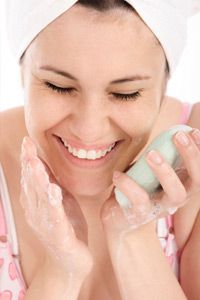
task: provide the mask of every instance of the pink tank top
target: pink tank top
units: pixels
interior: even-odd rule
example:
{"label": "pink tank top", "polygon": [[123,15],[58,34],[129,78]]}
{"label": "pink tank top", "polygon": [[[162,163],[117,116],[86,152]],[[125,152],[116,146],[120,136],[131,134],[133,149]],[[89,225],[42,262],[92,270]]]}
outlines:
{"label": "pink tank top", "polygon": [[[25,295],[26,287],[25,282],[23,278],[22,273],[18,259],[19,253],[17,238],[13,215],[6,183],[2,168],[0,163],[0,300],[22,300]],[[175,239],[173,228],[173,216],[169,216],[166,218],[160,218],[157,222],[157,234],[162,247],[165,254],[168,259],[170,264],[174,271],[178,279],[179,276],[179,255]],[[186,124],[189,117],[192,105],[188,103],[183,103],[183,110],[180,119],[179,123]]]}
{"label": "pink tank top", "polygon": [[18,246],[17,238],[13,216],[7,187],[1,164],[0,165],[0,300],[20,300],[24,299],[25,293],[25,284],[22,275],[19,263],[17,258],[19,253]]}

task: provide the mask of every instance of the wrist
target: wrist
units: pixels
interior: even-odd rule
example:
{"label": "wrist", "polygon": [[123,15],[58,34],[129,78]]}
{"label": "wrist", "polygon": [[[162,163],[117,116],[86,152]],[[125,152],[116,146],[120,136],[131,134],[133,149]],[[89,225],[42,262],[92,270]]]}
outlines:
{"label": "wrist", "polygon": [[67,271],[66,268],[63,267],[61,263],[59,263],[59,259],[55,258],[50,257],[52,256],[46,255],[43,266],[44,273],[48,275],[47,276],[52,278],[52,279],[56,278],[57,279],[65,282],[69,282],[75,286],[77,286],[81,285],[84,280],[86,276],[85,273],[83,275],[80,271],[77,275],[77,272],[71,270]]}
{"label": "wrist", "polygon": [[117,244],[119,240],[128,239],[143,239],[147,236],[152,235],[156,236],[156,231],[157,219],[146,224],[144,224],[140,226],[137,228],[133,228],[131,225],[131,224],[125,228],[118,228],[117,230],[112,228],[108,228],[104,227],[105,233],[109,242],[117,242]]}
{"label": "wrist", "polygon": [[133,251],[139,247],[143,245],[147,245],[149,241],[150,242],[157,241],[156,226],[156,221],[154,221],[147,224],[141,226],[136,229],[130,229],[122,231],[116,234],[116,231],[113,235],[112,232],[106,232],[107,240],[109,249],[111,256],[116,257],[114,256],[119,255],[119,247],[120,249],[120,255],[125,255],[125,253],[130,251],[130,249],[132,249],[131,251]]}
{"label": "wrist", "polygon": [[44,262],[34,277],[32,281],[27,290],[26,294],[25,299],[29,300],[38,299],[43,299],[56,300],[54,299],[65,300],[67,299],[72,300],[76,300],[80,292],[82,281],[74,275],[69,273],[64,272],[61,268],[57,266],[53,263],[47,258],[45,258]]}

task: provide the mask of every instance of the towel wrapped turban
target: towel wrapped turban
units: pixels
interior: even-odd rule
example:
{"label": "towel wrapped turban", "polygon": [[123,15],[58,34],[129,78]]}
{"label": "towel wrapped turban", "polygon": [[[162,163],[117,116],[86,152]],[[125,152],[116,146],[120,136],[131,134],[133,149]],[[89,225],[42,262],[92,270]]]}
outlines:
{"label": "towel wrapped turban", "polygon": [[[126,0],[137,12],[146,24],[156,36],[163,48],[170,68],[170,73],[173,72],[178,62],[186,43],[187,35],[187,21],[190,16],[200,11],[200,0]],[[23,53],[31,42],[46,26],[71,7],[78,1],[76,0],[5,0],[7,20],[8,36],[12,51],[19,62]]]}

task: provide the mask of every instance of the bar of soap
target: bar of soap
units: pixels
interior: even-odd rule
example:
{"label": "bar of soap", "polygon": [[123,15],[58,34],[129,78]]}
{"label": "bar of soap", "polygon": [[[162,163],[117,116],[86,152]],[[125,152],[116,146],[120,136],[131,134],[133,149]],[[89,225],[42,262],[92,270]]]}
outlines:
{"label": "bar of soap", "polygon": [[[179,131],[189,132],[193,129],[189,126],[185,125],[176,125],[163,132],[153,140],[151,144],[147,147],[145,151],[138,160],[126,173],[131,178],[137,183],[150,195],[156,191],[160,184],[158,180],[151,169],[148,165],[145,158],[147,153],[151,150],[157,150],[168,163],[175,169],[179,165],[180,161],[180,156],[177,150],[175,145],[172,140],[173,135]],[[115,188],[114,191],[116,199],[121,207],[127,207],[130,203],[126,196],[117,188]]]}

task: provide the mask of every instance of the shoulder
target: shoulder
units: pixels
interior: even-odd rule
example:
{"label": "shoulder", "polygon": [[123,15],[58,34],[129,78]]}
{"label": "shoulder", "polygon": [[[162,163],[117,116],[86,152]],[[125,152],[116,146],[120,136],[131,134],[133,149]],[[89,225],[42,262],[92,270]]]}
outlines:
{"label": "shoulder", "polygon": [[[200,101],[198,101],[192,104],[191,102],[191,104],[192,106],[189,119],[187,123],[189,126],[200,129]],[[177,111],[178,115],[180,116],[182,112],[183,106],[183,101],[180,100],[180,99],[168,96],[166,96],[165,99],[165,101],[171,109],[171,113],[173,110],[173,112]]]}
{"label": "shoulder", "polygon": [[24,111],[23,107],[18,107],[0,112],[1,128],[1,133],[0,154],[0,161],[4,160],[5,154],[8,158],[11,154],[12,156],[16,155],[19,149],[23,136],[27,135],[27,131],[25,126],[24,115]]}
{"label": "shoulder", "polygon": [[[9,130],[10,131],[16,127],[16,126],[19,128],[24,126],[24,109],[25,108],[22,106],[17,107],[13,108],[3,111],[0,112],[1,122],[2,125],[4,129],[3,136],[5,137],[7,136],[6,132]],[[4,127],[7,126],[9,127]]]}

